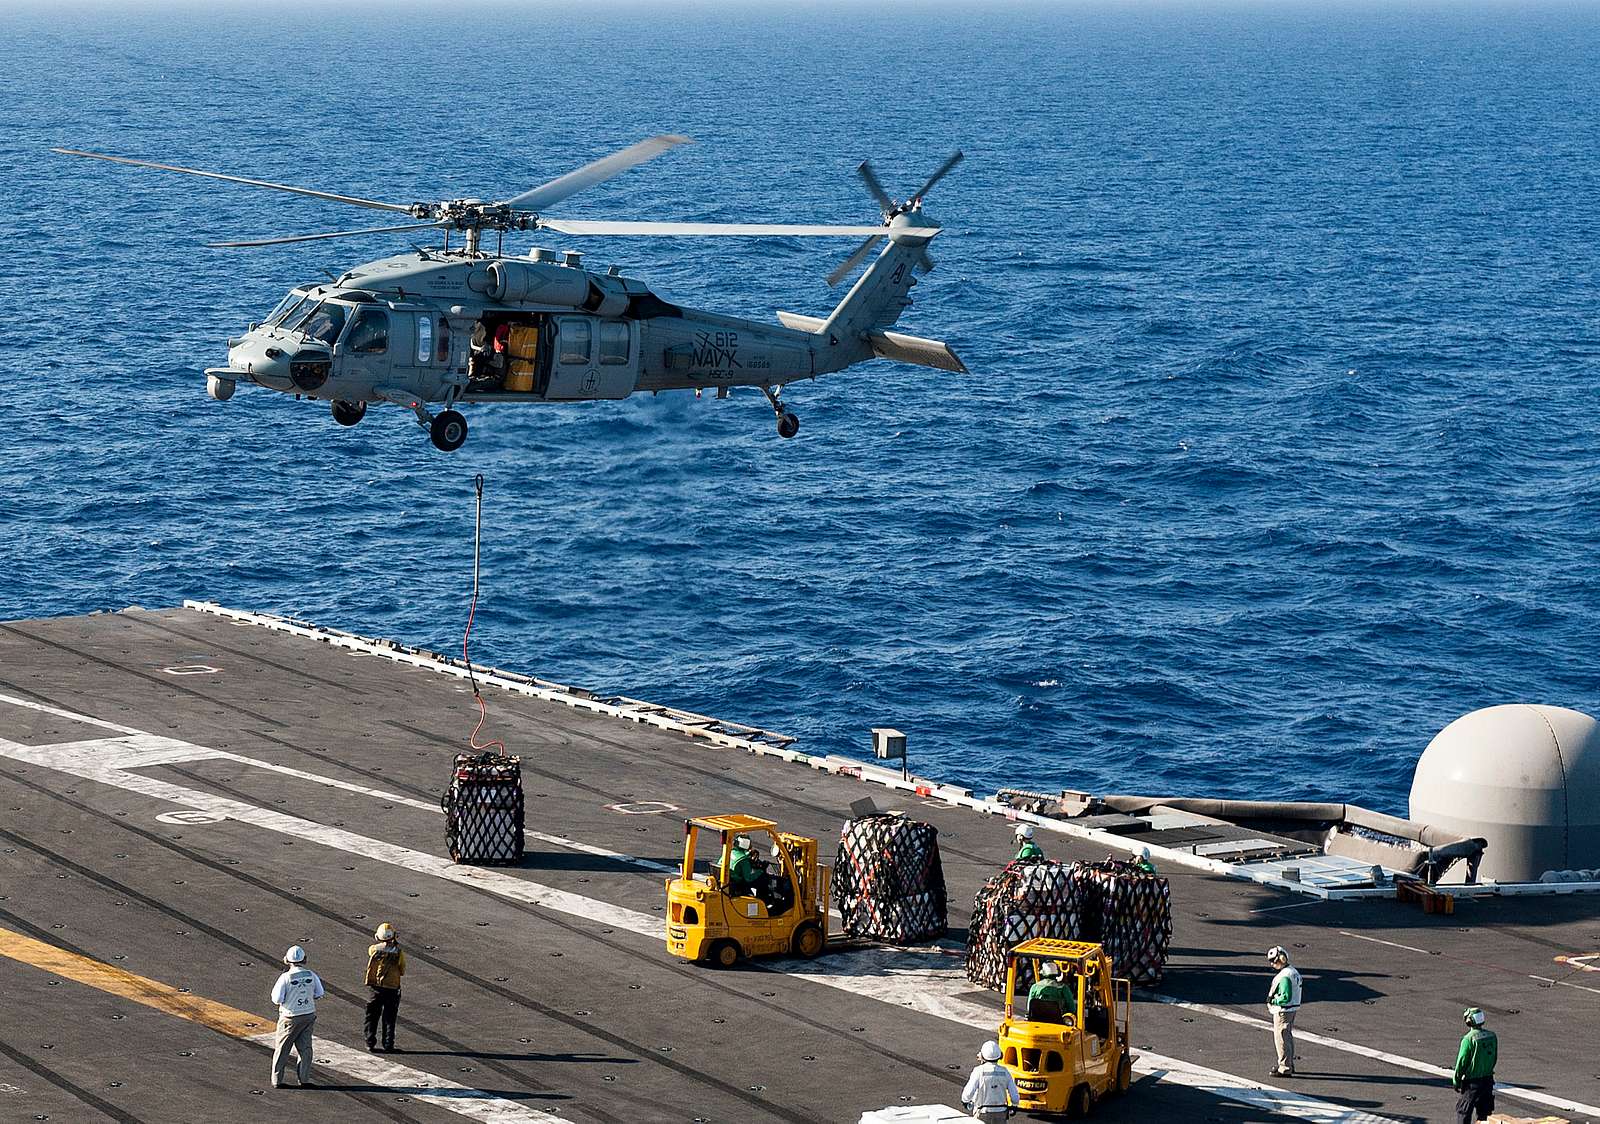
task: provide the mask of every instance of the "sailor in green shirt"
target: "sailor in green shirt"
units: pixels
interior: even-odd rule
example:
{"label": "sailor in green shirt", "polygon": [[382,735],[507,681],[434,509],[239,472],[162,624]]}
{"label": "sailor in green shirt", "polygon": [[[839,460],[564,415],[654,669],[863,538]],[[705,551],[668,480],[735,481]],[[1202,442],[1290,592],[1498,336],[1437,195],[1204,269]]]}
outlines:
{"label": "sailor in green shirt", "polygon": [[1497,1060],[1498,1048],[1496,1033],[1484,1028],[1485,1015],[1481,1009],[1474,1007],[1466,1010],[1462,1016],[1469,1029],[1461,1041],[1453,1074],[1453,1086],[1459,1093],[1456,1112],[1458,1124],[1471,1124],[1475,1116],[1478,1121],[1486,1120],[1494,1111],[1494,1072]]}
{"label": "sailor in green shirt", "polygon": [[1039,860],[1045,857],[1042,849],[1033,842],[1034,831],[1031,824],[1021,824],[1017,828],[1015,833],[1019,849],[1013,861]]}
{"label": "sailor in green shirt", "polygon": [[[1034,1003],[1038,1001],[1055,1004],[1058,1011],[1067,1011],[1072,1004],[1074,997],[1063,978],[1060,968],[1054,961],[1045,961],[1039,966],[1038,978],[1029,990],[1027,997],[1028,1018],[1033,1019]],[[1062,1021],[1058,1018],[1043,1021]]]}
{"label": "sailor in green shirt", "polygon": [[762,876],[762,871],[754,859],[750,837],[740,834],[735,839],[731,855],[729,869],[729,892],[735,896],[753,894]]}
{"label": "sailor in green shirt", "polygon": [[1156,868],[1151,859],[1151,853],[1148,846],[1141,846],[1134,861],[1135,867],[1143,873],[1153,875],[1157,873]]}

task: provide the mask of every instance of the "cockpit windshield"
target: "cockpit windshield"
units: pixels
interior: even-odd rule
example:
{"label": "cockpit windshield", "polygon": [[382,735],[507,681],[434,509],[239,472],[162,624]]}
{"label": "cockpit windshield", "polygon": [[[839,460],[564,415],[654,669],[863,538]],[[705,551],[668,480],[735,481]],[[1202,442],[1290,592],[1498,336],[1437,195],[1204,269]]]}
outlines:
{"label": "cockpit windshield", "polygon": [[307,290],[295,289],[285,296],[263,322],[263,326],[277,326],[295,310],[301,306],[307,298]]}
{"label": "cockpit windshield", "polygon": [[323,300],[302,311],[291,310],[291,314],[285,317],[281,326],[286,329],[300,332],[310,338],[332,345],[344,327],[347,311],[344,306]]}

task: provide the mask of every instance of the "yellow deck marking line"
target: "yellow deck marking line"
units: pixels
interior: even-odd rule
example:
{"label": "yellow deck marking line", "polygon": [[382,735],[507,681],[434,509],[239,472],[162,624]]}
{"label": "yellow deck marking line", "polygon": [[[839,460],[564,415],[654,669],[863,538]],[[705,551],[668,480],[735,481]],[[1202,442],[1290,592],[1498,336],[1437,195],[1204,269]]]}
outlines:
{"label": "yellow deck marking line", "polygon": [[[181,991],[175,987],[0,927],[0,956],[209,1028],[233,1039],[272,1048],[276,1021]],[[384,1059],[333,1043],[319,1036],[315,1045],[316,1064],[392,1092],[431,1102],[458,1114],[493,1124],[566,1124],[559,1117]]]}
{"label": "yellow deck marking line", "polygon": [[210,1028],[234,1038],[251,1038],[275,1027],[273,1022],[214,1001],[182,992],[177,988],[0,927],[0,954],[11,959]]}

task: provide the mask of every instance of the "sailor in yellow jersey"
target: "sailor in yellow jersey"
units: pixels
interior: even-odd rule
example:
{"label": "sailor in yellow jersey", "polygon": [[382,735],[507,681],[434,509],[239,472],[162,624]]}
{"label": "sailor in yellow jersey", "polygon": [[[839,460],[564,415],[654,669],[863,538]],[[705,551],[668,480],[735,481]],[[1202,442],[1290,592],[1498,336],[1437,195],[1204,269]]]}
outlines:
{"label": "sailor in yellow jersey", "polygon": [[382,1051],[395,1052],[395,1028],[401,993],[401,981],[406,969],[406,958],[398,943],[397,933],[390,922],[383,922],[374,933],[375,943],[368,948],[368,961],[364,982],[372,990],[365,1010],[364,1033],[367,1050],[377,1052],[380,1019],[382,1035]]}

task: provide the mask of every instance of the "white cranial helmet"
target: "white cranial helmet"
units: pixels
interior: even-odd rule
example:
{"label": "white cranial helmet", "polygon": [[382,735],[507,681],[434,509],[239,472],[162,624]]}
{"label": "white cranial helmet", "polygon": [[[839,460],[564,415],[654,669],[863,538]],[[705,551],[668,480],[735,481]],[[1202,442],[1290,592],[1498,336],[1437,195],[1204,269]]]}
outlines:
{"label": "white cranial helmet", "polygon": [[304,962],[306,958],[306,953],[302,946],[295,945],[288,948],[284,956],[284,962],[287,964],[299,964]]}
{"label": "white cranial helmet", "polygon": [[1002,1056],[1000,1048],[998,1044],[995,1040],[989,1040],[984,1043],[979,1052],[979,1058],[986,1062],[998,1062]]}
{"label": "white cranial helmet", "polygon": [[748,835],[737,835],[734,841],[734,846],[741,849],[748,850],[751,848],[751,841]]}
{"label": "white cranial helmet", "polygon": [[1034,830],[1031,824],[1020,824],[1016,829],[1016,837],[1029,840],[1033,839]]}

